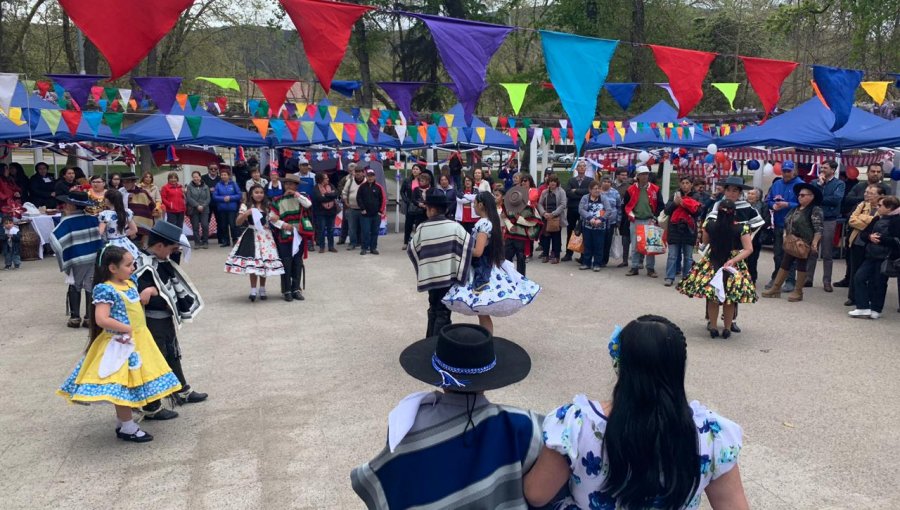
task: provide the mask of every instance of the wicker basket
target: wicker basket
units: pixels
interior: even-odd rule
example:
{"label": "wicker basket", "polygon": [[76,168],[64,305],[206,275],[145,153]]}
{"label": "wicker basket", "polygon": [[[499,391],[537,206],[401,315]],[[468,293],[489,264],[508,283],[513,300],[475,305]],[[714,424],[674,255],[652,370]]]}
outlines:
{"label": "wicker basket", "polygon": [[39,260],[40,237],[30,222],[25,222],[18,225],[20,230],[20,237],[21,241],[20,248],[21,259],[24,261]]}

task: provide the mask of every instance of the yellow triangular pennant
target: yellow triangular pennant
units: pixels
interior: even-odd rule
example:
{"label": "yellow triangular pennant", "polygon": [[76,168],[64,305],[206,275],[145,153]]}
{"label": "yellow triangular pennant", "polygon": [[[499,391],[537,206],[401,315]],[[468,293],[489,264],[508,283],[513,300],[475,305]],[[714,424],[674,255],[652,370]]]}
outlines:
{"label": "yellow triangular pennant", "polygon": [[332,121],[336,120],[336,116],[338,111],[338,107],[336,106],[329,106],[328,108],[328,112]]}
{"label": "yellow triangular pennant", "polygon": [[444,117],[447,127],[451,127],[455,116],[454,114],[446,113],[448,114],[444,114]]}
{"label": "yellow triangular pennant", "polygon": [[486,128],[484,127],[476,127],[476,132],[481,142],[484,143],[486,135]]}
{"label": "yellow triangular pennant", "polygon": [[9,120],[17,126],[21,126],[27,123],[22,118],[22,107],[10,107],[8,116]]}
{"label": "yellow triangular pennant", "polygon": [[[332,130],[336,136],[339,141],[343,142],[343,137],[344,123],[332,122],[330,125]],[[329,107],[329,111],[330,109],[332,107]]]}
{"label": "yellow triangular pennant", "polygon": [[305,113],[307,109],[307,103],[299,102],[295,102],[296,110],[297,108],[297,112],[296,114],[298,118],[302,117]]}
{"label": "yellow triangular pennant", "polygon": [[888,87],[894,82],[886,81],[881,82],[869,81],[860,82],[860,85],[871,98],[879,105],[880,105],[884,102]]}

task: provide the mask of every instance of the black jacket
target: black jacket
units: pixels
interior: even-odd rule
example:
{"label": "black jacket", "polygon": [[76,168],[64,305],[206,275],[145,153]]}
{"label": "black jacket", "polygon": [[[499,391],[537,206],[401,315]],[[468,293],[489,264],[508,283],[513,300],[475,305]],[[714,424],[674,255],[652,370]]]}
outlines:
{"label": "black jacket", "polygon": [[384,195],[384,191],[380,184],[376,182],[373,183],[365,182],[359,186],[357,193],[357,204],[360,206],[361,214],[367,217],[377,215],[381,210],[382,206],[385,202]]}
{"label": "black jacket", "polygon": [[48,173],[45,177],[41,177],[39,173],[35,173],[29,180],[30,201],[37,207],[44,206],[48,208],[56,208],[57,204],[56,200],[52,196],[55,190],[55,185],[54,178]]}
{"label": "black jacket", "polygon": [[72,187],[77,186],[74,180],[71,184],[67,182],[62,177],[55,182],[54,189],[57,198],[63,195],[67,195]]}
{"label": "black jacket", "polygon": [[588,194],[590,190],[589,185],[592,180],[585,175],[583,179],[579,184],[577,175],[570,178],[566,186],[567,205],[569,209],[578,209],[582,197]]}
{"label": "black jacket", "polygon": [[[895,214],[882,217],[876,217],[861,234],[862,239],[866,242],[865,248],[866,258],[882,260],[887,259],[895,259],[900,257],[900,214]],[[880,240],[879,244],[872,243],[869,236],[874,233],[880,234]]]}

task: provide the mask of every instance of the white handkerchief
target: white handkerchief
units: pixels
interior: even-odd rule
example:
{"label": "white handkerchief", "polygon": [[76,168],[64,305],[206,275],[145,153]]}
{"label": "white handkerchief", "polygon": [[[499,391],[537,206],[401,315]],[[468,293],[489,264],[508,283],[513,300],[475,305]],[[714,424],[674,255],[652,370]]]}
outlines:
{"label": "white handkerchief", "polygon": [[420,406],[424,403],[433,403],[437,401],[434,392],[421,391],[411,394],[401,400],[399,404],[389,413],[388,437],[390,451],[393,452],[412,427],[414,423]]}
{"label": "white handkerchief", "polygon": [[98,374],[102,379],[118,371],[128,359],[130,355],[134,352],[135,347],[131,339],[126,343],[121,343],[111,338],[105,350],[99,366]]}
{"label": "white handkerchief", "polygon": [[293,232],[292,255],[296,255],[299,252],[302,241],[300,234],[295,226]]}
{"label": "white handkerchief", "polygon": [[720,303],[724,303],[726,298],[726,292],[724,286],[724,275],[723,271],[726,270],[735,275],[737,271],[733,268],[727,268],[727,270],[724,266],[715,273],[713,278],[710,282],[710,284],[716,291],[717,298]]}
{"label": "white handkerchief", "polygon": [[510,261],[504,261],[500,268],[507,273],[514,284],[518,284],[522,280],[522,276],[517,270],[515,265]]}
{"label": "white handkerchief", "polygon": [[252,220],[254,225],[255,230],[258,232],[263,232],[263,227],[261,222],[262,216],[262,212],[258,209],[254,207],[251,211]]}

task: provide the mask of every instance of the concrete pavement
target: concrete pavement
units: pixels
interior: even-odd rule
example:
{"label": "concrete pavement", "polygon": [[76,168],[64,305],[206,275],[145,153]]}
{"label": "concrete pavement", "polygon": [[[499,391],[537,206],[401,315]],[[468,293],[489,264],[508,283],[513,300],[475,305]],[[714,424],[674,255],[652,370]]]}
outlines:
{"label": "concrete pavement", "polygon": [[[387,414],[402,396],[426,387],[406,375],[396,361],[401,349],[424,334],[427,295],[415,293],[412,267],[400,247],[400,235],[383,236],[380,256],[360,256],[356,251],[310,255],[305,302],[285,303],[278,298],[278,281],[269,282],[270,301],[249,303],[247,278],[222,273],[227,249],[197,250],[186,268],[208,303],[199,319],[181,330],[185,374],[196,389],[211,393],[207,402],[177,409],[181,416],[173,421],[143,425],[157,438],[147,445],[125,444],[115,439],[112,407],[68,405],[53,393],[78,360],[87,342],[86,331],[64,328],[64,282],[53,260],[25,263],[20,271],[0,272],[0,506],[4,508],[342,508],[362,507],[349,485],[349,470],[375,455],[385,442]],[[581,393],[606,400],[616,379],[605,348],[612,328],[644,313],[658,313],[683,327],[689,340],[688,395],[744,426],[745,442],[740,464],[747,493],[754,509],[883,509],[900,507],[896,483],[900,460],[892,454],[900,448],[900,341],[896,286],[891,282],[884,317],[876,322],[847,318],[843,288],[832,294],[809,288],[803,303],[767,299],[741,308],[739,324],[745,331],[726,341],[710,339],[705,331],[702,301],[689,299],[643,275],[626,279],[621,268],[581,273],[574,264],[549,265],[535,262],[528,265],[528,276],[544,286],[536,302],[516,316],[495,320],[496,334],[520,342],[533,357],[533,371],[523,383],[488,394],[495,401],[547,411]],[[771,253],[762,255],[761,274],[771,272]]]}

